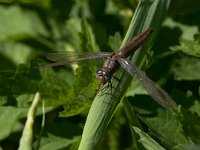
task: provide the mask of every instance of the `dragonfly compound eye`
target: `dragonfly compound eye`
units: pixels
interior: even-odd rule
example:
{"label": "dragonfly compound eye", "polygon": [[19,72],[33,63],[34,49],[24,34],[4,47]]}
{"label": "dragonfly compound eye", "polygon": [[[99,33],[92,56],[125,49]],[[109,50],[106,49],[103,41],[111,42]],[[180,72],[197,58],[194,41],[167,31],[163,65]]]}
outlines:
{"label": "dragonfly compound eye", "polygon": [[96,73],[96,77],[99,81],[99,83],[103,85],[107,83],[107,80],[104,76],[104,72],[102,70],[98,70]]}

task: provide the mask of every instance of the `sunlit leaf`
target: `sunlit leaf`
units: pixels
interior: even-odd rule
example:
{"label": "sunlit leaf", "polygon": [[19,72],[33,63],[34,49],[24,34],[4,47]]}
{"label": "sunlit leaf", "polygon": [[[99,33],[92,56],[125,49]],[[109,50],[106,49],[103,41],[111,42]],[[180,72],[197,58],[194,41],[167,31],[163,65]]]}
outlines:
{"label": "sunlit leaf", "polygon": [[[2,55],[11,62],[16,65],[24,63],[27,63],[28,59],[30,56],[31,52],[31,48],[23,44],[19,43],[11,42],[6,43],[2,44],[1,51],[0,50],[1,55]],[[2,60],[1,65],[4,66],[2,65],[7,66],[7,62],[3,62]],[[15,51],[15,53],[12,52]],[[8,67],[9,69],[9,66]]]}
{"label": "sunlit leaf", "polygon": [[196,57],[200,57],[200,49],[199,51],[200,47],[200,39],[198,39],[194,41],[186,40],[182,39],[180,40],[180,44],[179,46],[175,46],[171,47],[171,50],[176,51],[180,51],[188,55],[194,56]]}
{"label": "sunlit leaf", "polygon": [[42,138],[40,149],[42,150],[57,149],[63,149],[70,146],[71,145],[75,142],[77,142],[79,139],[79,137],[71,138],[73,139],[68,139],[60,137],[59,137],[52,135],[49,134],[46,138],[44,138],[46,137]]}
{"label": "sunlit leaf", "polygon": [[8,136],[13,130],[13,129],[21,115],[26,113],[29,110],[26,108],[18,108],[10,107],[6,106],[6,107],[1,106],[0,109],[0,118],[1,122],[0,127],[0,140],[1,140]]}
{"label": "sunlit leaf", "polygon": [[151,150],[163,150],[166,148],[164,148],[160,145],[152,138],[146,133],[141,131],[139,128],[135,127],[133,127],[133,128],[137,135],[138,134],[140,137],[139,141],[146,149]]}
{"label": "sunlit leaf", "polygon": [[189,143],[189,142],[185,136],[184,137],[183,130],[184,130],[183,125],[178,119],[175,114],[175,112],[162,110],[158,110],[158,115],[157,117],[153,117],[145,118],[141,116],[140,118],[148,125],[151,131],[153,131],[152,134],[162,141],[162,143],[166,146],[174,147],[177,143],[182,144],[184,144]]}
{"label": "sunlit leaf", "polygon": [[174,74],[175,79],[178,80],[200,80],[200,75],[199,77],[200,71],[200,58],[190,57],[186,56],[182,56],[182,57],[177,58],[174,62],[171,68],[171,69]]}
{"label": "sunlit leaf", "polygon": [[12,39],[12,38],[16,39],[29,36],[35,36],[38,34],[40,34],[46,36],[48,35],[48,33],[44,27],[39,17],[36,13],[30,11],[30,12],[24,10],[24,11],[18,6],[4,7],[0,6],[0,23],[1,21],[0,28],[0,41],[4,41],[8,39]]}

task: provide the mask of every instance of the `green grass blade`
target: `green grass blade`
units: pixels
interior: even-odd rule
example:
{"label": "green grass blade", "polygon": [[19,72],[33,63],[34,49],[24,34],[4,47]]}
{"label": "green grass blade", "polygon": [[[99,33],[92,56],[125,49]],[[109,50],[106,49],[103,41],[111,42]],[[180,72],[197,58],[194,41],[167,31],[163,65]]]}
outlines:
{"label": "green grass blade", "polygon": [[[94,100],[88,115],[84,129],[81,142],[79,146],[79,150],[86,150],[94,149],[99,142],[108,125],[110,120],[114,114],[117,107],[124,95],[127,89],[130,85],[132,78],[129,74],[124,71],[122,72],[118,72],[114,75],[121,81],[117,82],[112,79],[113,87],[114,87],[112,92],[113,96],[105,94],[102,96],[97,96]],[[170,1],[171,0],[141,0],[137,8],[133,17],[126,35],[123,42],[121,46],[122,47],[134,36],[148,28],[154,28],[154,33],[151,39],[147,43],[143,45],[141,49],[137,51],[132,59],[138,66],[142,63],[145,57],[145,51],[150,50],[156,35],[159,29],[166,14]]]}

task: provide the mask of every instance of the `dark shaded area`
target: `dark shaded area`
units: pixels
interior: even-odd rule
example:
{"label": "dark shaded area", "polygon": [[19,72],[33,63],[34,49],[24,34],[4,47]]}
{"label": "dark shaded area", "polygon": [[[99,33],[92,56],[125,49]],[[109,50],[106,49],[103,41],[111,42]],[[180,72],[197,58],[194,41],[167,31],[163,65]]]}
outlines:
{"label": "dark shaded area", "polygon": [[200,1],[198,0],[189,0],[191,1],[185,0],[173,0],[175,1],[171,1],[171,6],[169,11],[169,15],[173,17],[173,19],[181,23],[189,25],[198,25],[199,29],[200,27],[200,16],[195,14],[200,14]]}

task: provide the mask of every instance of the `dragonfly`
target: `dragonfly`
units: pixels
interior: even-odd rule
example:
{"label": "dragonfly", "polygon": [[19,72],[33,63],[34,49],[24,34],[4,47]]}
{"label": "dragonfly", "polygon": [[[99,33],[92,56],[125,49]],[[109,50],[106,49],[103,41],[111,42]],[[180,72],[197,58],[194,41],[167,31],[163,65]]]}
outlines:
{"label": "dragonfly", "polygon": [[96,71],[96,77],[97,78],[99,82],[100,88],[106,85],[112,87],[112,83],[111,80],[113,76],[120,67],[120,66],[124,69],[139,82],[142,86],[153,99],[164,108],[175,108],[177,107],[176,102],[169,96],[170,95],[149,78],[147,76],[144,72],[128,59],[127,58],[135,52],[148,38],[152,34],[153,30],[152,28],[149,28],[131,39],[124,47],[120,49],[116,52],[98,52],[94,53],[90,52],[84,52],[80,53],[76,52],[71,52],[63,51],[52,53],[47,54],[47,58],[52,61],[54,61],[54,63],[52,63],[44,65],[46,67],[54,66],[67,65],[80,61],[88,60],[105,58],[106,59],[102,68]]}

